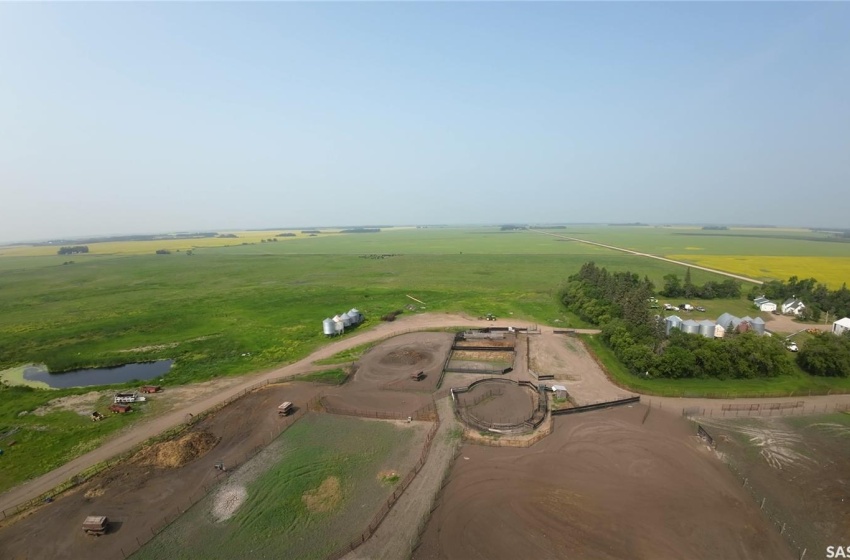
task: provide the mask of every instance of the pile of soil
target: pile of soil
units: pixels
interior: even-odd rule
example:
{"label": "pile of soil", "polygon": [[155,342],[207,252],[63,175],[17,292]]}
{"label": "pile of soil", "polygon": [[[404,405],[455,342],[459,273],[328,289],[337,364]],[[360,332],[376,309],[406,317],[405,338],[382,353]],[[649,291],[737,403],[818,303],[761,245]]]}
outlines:
{"label": "pile of soil", "polygon": [[213,508],[213,514],[218,521],[224,521],[231,518],[239,508],[247,497],[247,490],[242,486],[226,486],[220,490],[216,496]]}
{"label": "pile of soil", "polygon": [[381,359],[381,364],[402,365],[414,365],[427,360],[431,360],[431,354],[408,348],[403,348],[391,352]]}
{"label": "pile of soil", "polygon": [[218,443],[219,438],[206,431],[193,431],[178,439],[155,444],[140,452],[137,458],[140,465],[149,465],[162,468],[178,468],[207,453]]}

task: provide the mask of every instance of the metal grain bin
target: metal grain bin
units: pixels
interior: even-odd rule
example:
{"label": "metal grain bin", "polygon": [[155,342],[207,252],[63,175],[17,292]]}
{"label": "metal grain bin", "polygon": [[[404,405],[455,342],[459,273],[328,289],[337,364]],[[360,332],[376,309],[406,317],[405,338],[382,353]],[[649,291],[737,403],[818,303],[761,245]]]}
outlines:
{"label": "metal grain bin", "polygon": [[363,321],[362,320],[362,316],[359,311],[355,308],[352,308],[348,313],[349,316],[351,320],[354,325],[358,324]]}
{"label": "metal grain bin", "polygon": [[327,318],[322,322],[323,334],[327,336],[331,336],[335,334],[335,323],[331,318]]}
{"label": "metal grain bin", "polygon": [[681,328],[682,320],[678,316],[672,315],[674,316],[669,316],[665,318],[665,333],[669,336],[672,330],[677,328]]}
{"label": "metal grain bin", "polygon": [[703,336],[707,338],[714,338],[716,324],[712,321],[708,320],[704,320],[699,322],[700,326],[699,333]]}
{"label": "metal grain bin", "polygon": [[340,334],[344,332],[344,324],[341,320],[339,321],[335,321],[334,323],[334,327],[336,334]]}
{"label": "metal grain bin", "polygon": [[345,327],[349,327],[352,324],[350,316],[346,313],[343,313],[340,317]]}
{"label": "metal grain bin", "polygon": [[696,321],[692,319],[689,319],[682,322],[680,329],[684,332],[690,334],[700,334],[700,324]]}
{"label": "metal grain bin", "polygon": [[752,326],[754,331],[761,335],[765,335],[765,322],[759,317],[752,320]]}

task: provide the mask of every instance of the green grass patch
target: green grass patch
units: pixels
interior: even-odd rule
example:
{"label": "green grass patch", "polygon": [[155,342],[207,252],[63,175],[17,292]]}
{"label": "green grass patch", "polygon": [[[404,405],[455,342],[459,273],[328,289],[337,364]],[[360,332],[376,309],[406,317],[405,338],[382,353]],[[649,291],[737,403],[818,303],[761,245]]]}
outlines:
{"label": "green grass patch", "polygon": [[333,365],[354,362],[358,360],[370,349],[378,343],[376,342],[371,342],[356,346],[340,352],[331,357],[315,361],[315,365]]}
{"label": "green grass patch", "polygon": [[815,395],[850,392],[850,379],[832,378],[822,378],[808,375],[797,367],[795,375],[783,376],[775,378],[747,379],[653,379],[643,378],[629,372],[608,347],[604,345],[597,335],[580,335],[591,352],[599,359],[610,378],[617,384],[629,390],[648,395],[678,397],[734,398],[743,397],[773,397]]}
{"label": "green grass patch", "polygon": [[278,459],[252,482],[247,483],[247,499],[229,520],[218,521],[212,517],[216,494],[214,490],[135,555],[134,559],[159,558],[189,558],[228,559],[242,557],[250,550],[250,558],[275,558],[323,559],[361,533],[392,491],[381,475],[383,471],[397,472],[395,462],[408,453],[415,438],[410,437],[410,428],[387,423],[323,414],[309,414],[281,435]]}
{"label": "green grass patch", "polygon": [[349,375],[347,371],[338,367],[337,369],[333,369],[313,372],[294,378],[294,380],[301,381],[305,381],[335,385],[341,385],[347,381]]}

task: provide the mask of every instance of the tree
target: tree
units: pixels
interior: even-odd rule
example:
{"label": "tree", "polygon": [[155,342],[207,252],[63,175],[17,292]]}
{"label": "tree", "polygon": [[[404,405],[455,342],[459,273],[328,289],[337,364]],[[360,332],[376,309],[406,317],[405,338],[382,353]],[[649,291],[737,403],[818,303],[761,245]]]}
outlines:
{"label": "tree", "polygon": [[836,377],[850,377],[850,337],[846,333],[841,336],[836,336],[830,333],[824,333],[815,336],[806,342],[798,354],[797,360],[800,367],[812,375]]}

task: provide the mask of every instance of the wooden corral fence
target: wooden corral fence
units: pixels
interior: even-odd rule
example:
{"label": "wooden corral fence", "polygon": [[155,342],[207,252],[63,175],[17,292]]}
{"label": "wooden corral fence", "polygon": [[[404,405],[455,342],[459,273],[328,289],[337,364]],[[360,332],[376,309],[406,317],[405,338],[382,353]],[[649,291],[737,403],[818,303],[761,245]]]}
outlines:
{"label": "wooden corral fence", "polygon": [[[527,381],[517,381],[501,378],[488,378],[486,379],[478,380],[465,387],[453,388],[450,393],[452,397],[454,410],[457,417],[466,424],[479,429],[502,434],[521,433],[532,431],[539,427],[546,417],[548,410],[548,401],[543,388]],[[514,419],[508,422],[493,423],[480,419],[467,409],[484,399],[475,401],[471,404],[463,403],[458,395],[468,392],[477,385],[486,382],[492,382],[512,384],[529,388],[538,394],[538,404],[531,417],[523,417]],[[502,393],[488,391],[485,396],[491,396]]]}
{"label": "wooden corral fence", "polygon": [[155,443],[176,437],[205,418],[238,400],[250,393],[271,384],[289,381],[289,377],[282,377],[257,383],[243,390],[222,402],[215,405],[197,414],[188,414],[183,424],[155,436],[114,457],[83,470],[52,489],[32,499],[12,507],[6,508],[1,512],[4,519],[18,514],[31,508],[52,500],[64,492],[86,482],[102,472],[131,457],[143,448]]}
{"label": "wooden corral fence", "polygon": [[410,418],[417,421],[434,421],[437,417],[436,405],[433,401],[421,407],[410,414],[400,412],[358,409],[329,405],[323,397],[319,396],[308,403],[309,410],[317,412],[323,412],[333,414],[377,419],[394,420],[406,420]]}
{"label": "wooden corral fence", "polygon": [[[191,495],[184,506],[175,508],[173,512],[169,511],[159,520],[137,534],[135,538],[135,544],[120,548],[123,558],[126,558],[133,554],[144,546],[160,533],[173,523],[183,514],[208,495],[210,491],[217,486],[227,471],[216,470],[214,481],[202,484],[193,495]],[[247,451],[240,457],[228,462],[224,465],[229,472],[247,463],[275,439],[309,412],[306,406],[298,409],[294,414],[284,418],[277,429],[270,432],[268,438],[261,444]],[[114,521],[121,521],[120,516]]]}
{"label": "wooden corral fence", "polygon": [[438,419],[428,432],[418,461],[401,481],[376,514],[372,518],[367,527],[358,537],[328,556],[326,560],[338,560],[361,545],[375,533],[389,512],[420,471],[425,464],[434,438],[440,426]]}
{"label": "wooden corral fence", "polygon": [[578,413],[625,405],[640,402],[640,396],[635,396],[626,398],[596,403],[570,408],[560,409],[551,411],[553,415],[562,415]]}

